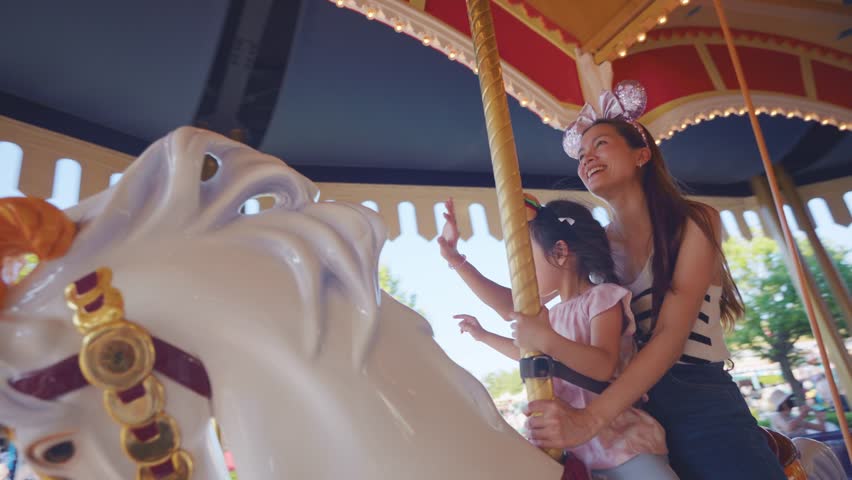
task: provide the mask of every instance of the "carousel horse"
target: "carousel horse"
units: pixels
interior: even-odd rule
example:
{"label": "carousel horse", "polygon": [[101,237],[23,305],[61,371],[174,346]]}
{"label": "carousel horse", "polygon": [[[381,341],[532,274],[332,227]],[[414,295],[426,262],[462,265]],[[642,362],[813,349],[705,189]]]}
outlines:
{"label": "carousel horse", "polygon": [[[277,159],[210,132],[183,127],[150,146],[115,185],[63,213],[42,200],[17,198],[0,200],[0,249],[5,283],[0,281],[0,421],[13,428],[17,448],[43,479],[226,479],[228,474],[211,418],[222,428],[241,480],[295,479],[535,479],[584,478],[587,472],[575,463],[564,469],[516,433],[501,417],[483,385],[448,358],[434,340],[428,321],[378,289],[378,257],[386,235],[378,215],[362,206],[320,200],[317,186]],[[275,205],[254,215],[243,214],[246,202],[260,196],[272,197]],[[39,256],[39,266],[21,280],[18,268],[29,253]]]}
{"label": "carousel horse", "polygon": [[[242,480],[297,479],[559,479],[563,468],[520,436],[502,419],[484,387],[440,349],[426,320],[378,289],[378,257],[387,235],[378,215],[361,205],[319,201],[316,185],[277,159],[210,132],[184,127],[151,145],[115,185],[63,213],[30,199],[10,199],[0,206],[0,250],[7,268],[22,253],[37,253],[42,263],[19,283],[6,289],[0,320],[0,423],[13,427],[18,448],[44,477],[64,480],[189,478],[207,480],[228,478],[220,447],[210,433],[210,418],[217,419]],[[244,203],[259,196],[273,197],[275,205],[254,215],[242,214]],[[215,160],[213,176],[204,165]]]}
{"label": "carousel horse", "polygon": [[809,438],[800,437],[792,439],[795,448],[802,460],[801,462],[802,468],[807,474],[808,480],[823,480],[846,479],[844,468],[832,448],[822,442]]}

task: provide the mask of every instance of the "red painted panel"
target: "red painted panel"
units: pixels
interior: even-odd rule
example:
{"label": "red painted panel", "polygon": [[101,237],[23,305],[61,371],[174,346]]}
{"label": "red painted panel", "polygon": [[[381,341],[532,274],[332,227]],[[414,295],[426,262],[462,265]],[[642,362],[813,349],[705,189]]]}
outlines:
{"label": "red painted panel", "polygon": [[442,21],[443,22],[468,36],[471,35],[470,27],[467,13],[466,2],[457,0],[428,0],[426,4],[425,10],[427,14]]}
{"label": "red painted panel", "polygon": [[577,39],[569,32],[565,30],[552,21],[533,6],[524,0],[507,0],[514,5],[522,5],[524,8],[528,16],[542,21],[547,29],[552,30],[558,30],[566,41],[577,43]]}
{"label": "red painted panel", "polygon": [[852,71],[816,61],[812,61],[812,65],[818,98],[824,101],[847,108],[852,108]]}
{"label": "red painted panel", "polygon": [[[506,11],[492,2],[492,9],[500,54],[504,60],[547,91],[561,102],[579,105],[583,103],[582,93],[574,60],[553,44]],[[465,2],[457,0],[429,0],[426,4],[426,12],[466,35],[470,36],[470,29]]]}
{"label": "red painted panel", "polygon": [[[738,46],[737,50],[750,89],[777,92],[800,96],[805,96],[804,82],[802,78],[799,57],[793,54],[751,47]],[[726,45],[708,45],[708,49],[728,89],[740,89]]]}
{"label": "red painted panel", "polygon": [[632,54],[613,63],[614,77],[614,83],[629,79],[636,80],[642,83],[646,89],[648,96],[648,105],[646,111],[650,111],[658,106],[673,100],[691,95],[715,89],[694,46],[675,46],[667,48],[654,50]]}

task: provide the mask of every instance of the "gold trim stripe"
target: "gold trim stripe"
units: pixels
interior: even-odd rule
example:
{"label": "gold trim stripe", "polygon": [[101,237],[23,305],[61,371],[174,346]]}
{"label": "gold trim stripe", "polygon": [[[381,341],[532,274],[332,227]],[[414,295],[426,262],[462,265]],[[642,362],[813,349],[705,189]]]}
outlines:
{"label": "gold trim stripe", "polygon": [[705,67],[707,73],[713,84],[714,88],[718,91],[726,90],[726,86],[720,73],[705,43],[696,43],[695,47],[700,58]]}
{"label": "gold trim stripe", "polygon": [[806,97],[817,100],[817,90],[813,71],[810,58],[804,56],[799,56],[800,61],[801,71]]}
{"label": "gold trim stripe", "polygon": [[637,37],[641,33],[647,33],[661,25],[658,21],[662,16],[668,18],[673,11],[682,6],[681,0],[654,0],[631,18],[625,20],[624,15],[620,15],[613,19],[607,27],[583,46],[585,51],[594,52],[595,62],[600,63],[617,59],[620,55],[619,51],[623,49],[629,51],[638,41]]}
{"label": "gold trim stripe", "polygon": [[421,11],[425,11],[426,5],[426,0],[409,0],[409,4],[414,8]]}
{"label": "gold trim stripe", "polygon": [[[734,33],[736,46],[751,47],[780,52],[798,56],[805,55],[812,59],[834,66],[852,71],[852,56],[836,51],[830,50],[824,47],[799,44],[793,45],[794,38],[780,42],[773,38],[760,38],[759,34]],[[675,46],[692,45],[698,43],[706,45],[726,45],[720,32],[711,32],[671,31],[660,31],[652,39],[651,35],[644,43],[635,45],[631,50],[631,54],[641,53]]]}

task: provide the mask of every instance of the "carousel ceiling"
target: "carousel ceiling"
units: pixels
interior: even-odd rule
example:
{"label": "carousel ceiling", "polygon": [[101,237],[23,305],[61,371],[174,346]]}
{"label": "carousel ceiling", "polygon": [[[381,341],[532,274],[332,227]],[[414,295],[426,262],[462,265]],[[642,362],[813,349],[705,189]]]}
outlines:
{"label": "carousel ceiling", "polygon": [[[208,0],[203,2],[170,2],[162,0],[129,4],[100,0],[81,3],[43,0],[6,5],[0,18],[0,114],[136,156],[151,142],[180,125],[194,124],[232,135],[284,160],[316,181],[469,186],[493,185],[478,83],[473,67],[465,7],[463,0]],[[575,174],[575,164],[562,153],[560,128],[570,121],[589,94],[577,72],[584,52],[597,63],[610,61],[613,80],[637,79],[647,86],[650,107],[643,120],[652,128],[674,173],[696,193],[707,195],[749,195],[748,180],[762,170],[747,118],[740,115],[742,103],[710,1],[598,0],[493,0],[498,41],[505,64],[512,118],[525,185],[531,188],[582,188]],[[787,168],[800,185],[852,174],[852,4],[847,0],[740,0],[726,2],[773,159]]]}

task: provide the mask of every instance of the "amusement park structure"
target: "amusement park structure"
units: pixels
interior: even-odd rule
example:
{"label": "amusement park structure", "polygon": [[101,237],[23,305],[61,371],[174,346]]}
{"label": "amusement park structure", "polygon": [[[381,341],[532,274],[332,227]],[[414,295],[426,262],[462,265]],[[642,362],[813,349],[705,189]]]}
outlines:
{"label": "amusement park structure", "polygon": [[[814,332],[841,388],[852,393],[852,362],[810,272],[803,268],[779,204],[787,204],[812,247],[848,325],[852,322],[852,299],[817,236],[808,205],[812,199],[824,200],[836,224],[852,224],[846,193],[852,190],[852,9],[840,0],[647,0],[608,0],[561,2],[542,0],[493,0],[487,3],[496,39],[489,58],[476,53],[477,26],[461,0],[220,1],[198,8],[173,5],[118,7],[105,3],[90,11],[74,5],[54,4],[55,15],[43,15],[36,4],[12,5],[0,23],[0,39],[11,47],[0,51],[0,141],[16,144],[22,155],[15,188],[24,195],[50,198],[56,188],[52,181],[60,159],[75,160],[81,201],[111,185],[148,144],[180,125],[191,124],[218,132],[277,157],[319,184],[321,198],[358,203],[374,201],[392,239],[400,234],[398,206],[405,201],[414,205],[419,235],[431,241],[437,234],[434,206],[451,195],[458,206],[462,237],[472,235],[467,206],[483,206],[490,232],[496,238],[513,238],[505,211],[522,209],[519,186],[546,201],[569,193],[596,205],[599,201],[585,192],[560,146],[561,132],[576,118],[583,103],[596,104],[601,93],[623,80],[637,80],[647,89],[648,105],[642,121],[665,153],[670,168],[694,197],[734,216],[740,234],[752,236],[744,213],[757,211],[763,230],[783,245],[789,269],[813,319]],[[489,157],[495,153],[488,102],[502,103],[518,153],[512,196],[497,200]],[[486,81],[500,81],[510,102],[486,94]],[[525,310],[538,305],[537,292],[515,306]],[[259,195],[260,208],[270,207],[273,200]],[[487,78],[489,60],[499,76]]]}

